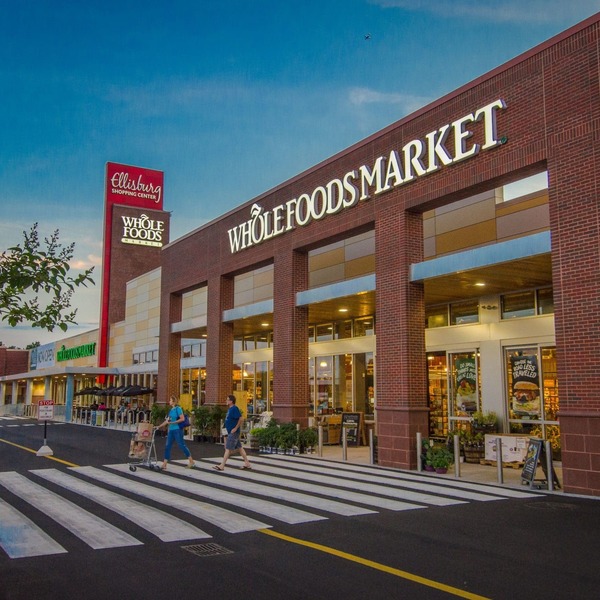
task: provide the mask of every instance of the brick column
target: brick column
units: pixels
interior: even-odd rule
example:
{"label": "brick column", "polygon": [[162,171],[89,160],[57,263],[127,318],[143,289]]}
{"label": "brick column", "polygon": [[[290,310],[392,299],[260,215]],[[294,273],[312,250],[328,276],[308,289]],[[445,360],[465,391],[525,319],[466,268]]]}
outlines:
{"label": "brick column", "polygon": [[416,445],[416,433],[420,432],[425,436],[428,431],[428,414],[426,384],[426,368],[424,330],[424,308],[423,289],[421,285],[408,284],[409,264],[421,260],[423,249],[422,216],[391,208],[382,204],[378,210],[375,231],[377,263],[376,270],[376,349],[376,402],[378,461],[381,465],[399,468],[415,468],[417,460]]}
{"label": "brick column", "polygon": [[296,292],[306,290],[308,283],[308,254],[289,250],[289,253],[277,253],[274,265],[274,325],[273,364],[274,376],[273,386],[274,392],[273,407],[274,417],[281,422],[295,422],[304,427],[308,424],[309,391],[308,372],[308,309],[304,307],[295,307]]}
{"label": "brick column", "polygon": [[598,247],[600,236],[600,209],[596,175],[600,168],[598,153],[598,93],[593,103],[584,90],[590,91],[580,79],[588,73],[577,61],[568,72],[556,75],[573,81],[570,94],[557,95],[551,107],[564,117],[578,117],[579,122],[555,124],[548,146],[552,151],[548,163],[550,186],[549,190],[555,327],[560,405],[559,416],[561,436],[564,488],[567,492],[600,496],[600,372],[598,365],[600,354],[600,265]]}
{"label": "brick column", "polygon": [[217,404],[224,405],[226,396],[232,393],[233,342],[233,325],[229,323],[222,323],[222,312],[233,307],[234,289],[234,282],[232,278],[216,275],[208,281],[208,310],[207,319],[206,404],[213,405]]}
{"label": "brick column", "polygon": [[167,403],[171,395],[179,395],[180,383],[181,334],[170,332],[171,323],[182,321],[182,296],[178,294],[161,294],[160,318],[161,326],[159,344],[159,364],[156,403]]}

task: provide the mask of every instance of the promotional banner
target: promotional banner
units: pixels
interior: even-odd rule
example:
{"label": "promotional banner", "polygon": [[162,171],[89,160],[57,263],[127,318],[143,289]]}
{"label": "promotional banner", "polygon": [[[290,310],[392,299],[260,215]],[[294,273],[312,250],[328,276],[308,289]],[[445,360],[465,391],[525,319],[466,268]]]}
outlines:
{"label": "promotional banner", "polygon": [[536,355],[525,355],[521,356],[511,356],[512,378],[512,410],[516,417],[527,418],[541,418],[541,405],[539,384],[540,384],[538,364],[538,359]]}
{"label": "promotional banner", "polygon": [[477,375],[475,358],[459,358],[455,359],[454,365],[456,376],[456,394],[455,401],[456,411],[471,413],[477,411]]}

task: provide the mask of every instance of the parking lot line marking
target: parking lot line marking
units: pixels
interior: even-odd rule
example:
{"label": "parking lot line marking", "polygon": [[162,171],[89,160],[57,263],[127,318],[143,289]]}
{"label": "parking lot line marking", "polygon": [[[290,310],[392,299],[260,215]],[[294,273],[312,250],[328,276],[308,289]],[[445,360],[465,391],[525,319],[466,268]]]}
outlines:
{"label": "parking lot line marking", "polygon": [[[32,453],[37,455],[37,450],[11,442],[7,440],[0,438],[0,442],[7,444]],[[43,456],[43,457],[60,463],[70,467],[78,467],[79,465],[70,462],[53,456]]]}
{"label": "parking lot line marking", "polygon": [[276,538],[296,544],[304,546],[360,564],[429,587],[463,598],[471,600],[490,600],[489,598],[463,590],[398,569],[348,553],[327,546],[279,533],[271,529],[258,530],[258,531]]}

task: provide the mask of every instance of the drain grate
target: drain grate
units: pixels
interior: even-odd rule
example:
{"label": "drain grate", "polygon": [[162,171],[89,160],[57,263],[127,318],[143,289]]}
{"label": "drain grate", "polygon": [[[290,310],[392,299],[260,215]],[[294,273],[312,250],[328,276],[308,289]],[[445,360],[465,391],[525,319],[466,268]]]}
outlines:
{"label": "drain grate", "polygon": [[199,544],[187,546],[182,546],[182,550],[183,549],[195,555],[204,557],[211,556],[225,555],[229,554],[233,554],[233,551],[214,543],[208,543],[206,544]]}

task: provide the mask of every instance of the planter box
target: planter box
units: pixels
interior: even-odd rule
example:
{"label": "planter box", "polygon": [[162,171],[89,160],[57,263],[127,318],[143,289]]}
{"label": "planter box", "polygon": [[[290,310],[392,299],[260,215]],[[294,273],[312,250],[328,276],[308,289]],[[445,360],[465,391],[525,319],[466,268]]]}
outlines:
{"label": "planter box", "polygon": [[483,447],[479,448],[474,448],[464,447],[464,455],[466,463],[475,463],[479,464],[484,458],[485,453]]}

